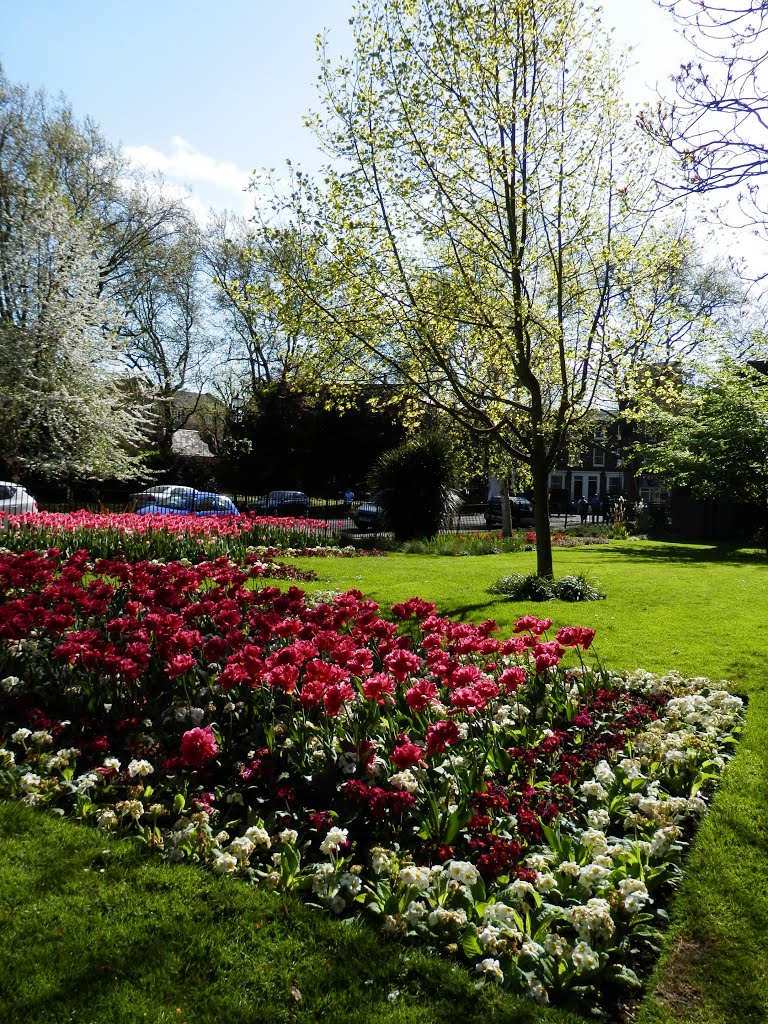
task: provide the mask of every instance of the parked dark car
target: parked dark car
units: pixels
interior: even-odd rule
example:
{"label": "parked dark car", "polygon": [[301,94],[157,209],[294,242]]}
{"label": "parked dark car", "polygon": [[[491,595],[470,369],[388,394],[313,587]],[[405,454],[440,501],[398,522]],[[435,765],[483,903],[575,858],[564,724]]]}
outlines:
{"label": "parked dark car", "polygon": [[260,515],[277,516],[309,516],[311,503],[309,497],[301,491],[287,490],[275,490],[269,492],[266,496],[259,499],[248,509]]}
{"label": "parked dark car", "polygon": [[216,515],[239,515],[238,509],[228,497],[214,492],[204,492],[188,487],[173,485],[164,485],[131,495],[125,511],[140,514],[193,514],[197,516]]}
{"label": "parked dark car", "polygon": [[384,511],[382,507],[374,501],[367,501],[360,503],[353,513],[353,518],[356,528],[361,531],[377,529],[382,529],[384,526]]}
{"label": "parked dark car", "polygon": [[[522,496],[510,496],[510,515],[512,528],[529,528],[535,525],[533,505],[528,499]],[[495,495],[489,499],[485,512],[486,525],[490,529],[502,529],[502,510],[501,495]]]}

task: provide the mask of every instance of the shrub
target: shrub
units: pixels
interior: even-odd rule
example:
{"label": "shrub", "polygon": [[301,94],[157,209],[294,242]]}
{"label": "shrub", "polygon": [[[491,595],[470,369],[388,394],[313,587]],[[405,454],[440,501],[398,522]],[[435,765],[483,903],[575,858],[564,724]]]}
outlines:
{"label": "shrub", "polygon": [[531,535],[523,532],[517,532],[508,537],[503,537],[498,533],[472,533],[440,534],[424,540],[407,542],[401,549],[405,552],[446,556],[460,556],[497,554],[530,550],[532,546]]}
{"label": "shrub", "polygon": [[627,539],[628,535],[626,524],[622,522],[612,524],[602,523],[586,524],[569,527],[567,532],[568,536],[575,537],[583,537],[620,540]]}
{"label": "shrub", "polygon": [[591,584],[583,574],[567,575],[553,582],[553,594],[557,599],[568,602],[587,601],[593,601],[605,599],[606,595]]}
{"label": "shrub", "polygon": [[525,575],[515,573],[499,579],[488,588],[488,593],[505,596],[511,600],[522,601],[545,601],[555,599],[567,602],[603,600],[606,595],[593,586],[583,575],[567,575],[558,580],[551,580],[533,573]]}
{"label": "shrub", "polygon": [[452,471],[449,443],[444,437],[435,433],[429,433],[411,439],[381,456],[371,472],[371,486],[378,502],[384,509],[386,523],[392,530],[396,539],[400,541],[433,536],[446,524],[455,509],[455,495],[449,487]]}

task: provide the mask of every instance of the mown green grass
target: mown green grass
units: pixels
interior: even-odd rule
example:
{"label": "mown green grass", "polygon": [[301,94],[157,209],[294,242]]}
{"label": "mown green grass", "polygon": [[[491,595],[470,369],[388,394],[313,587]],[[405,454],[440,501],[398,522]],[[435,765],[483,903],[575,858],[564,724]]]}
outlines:
{"label": "mown green grass", "polygon": [[537,1020],[574,1023],[582,1018],[553,1012],[541,1016],[533,1004],[516,999],[492,986],[476,992],[473,978],[440,957],[381,938],[368,927],[332,920],[294,898],[275,896],[185,865],[172,865],[145,856],[130,841],[108,841],[94,830],[33,811],[21,804],[0,804],[0,919],[4,938],[0,946],[0,1022],[11,1024],[172,1024],[308,1024],[320,1020],[335,1024],[436,1024],[494,1020],[508,1024],[531,1024]]}
{"label": "mown green grass", "polygon": [[[146,858],[128,842],[110,843],[93,831],[13,805],[0,806],[0,1020],[23,1024],[131,1024],[136,1023],[249,1024],[290,1021],[451,1024],[461,1021],[570,1023],[582,1019],[563,1011],[547,1011],[489,988],[476,992],[473,978],[449,961],[380,937],[367,928],[334,921],[299,904],[183,866]],[[733,689],[749,698],[748,724],[737,754],[692,849],[661,962],[636,1018],[640,1024],[754,1024],[768,1020],[768,664],[765,641],[768,564],[759,554],[694,546],[630,542],[555,551],[555,574],[583,572],[601,583],[608,600],[581,605],[511,603],[484,592],[497,577],[534,568],[533,553],[457,558],[393,555],[384,559],[304,560],[321,578],[307,589],[359,589],[385,606],[415,595],[435,601],[443,612],[469,620],[496,619],[507,634],[518,615],[531,611],[556,623],[596,627],[599,657],[610,667],[666,669],[730,680]]]}

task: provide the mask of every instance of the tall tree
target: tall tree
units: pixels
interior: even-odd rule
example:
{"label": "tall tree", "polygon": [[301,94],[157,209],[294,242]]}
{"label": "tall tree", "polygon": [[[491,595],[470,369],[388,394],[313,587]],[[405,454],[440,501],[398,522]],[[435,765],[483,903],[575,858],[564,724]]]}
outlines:
{"label": "tall tree", "polygon": [[192,220],[177,221],[176,233],[157,240],[133,261],[131,270],[114,283],[111,290],[124,313],[120,334],[126,342],[123,360],[152,389],[158,414],[161,451],[166,455],[171,450],[174,431],[185,426],[191,417],[200,411],[203,393],[209,381],[214,350],[206,291],[200,262],[201,244],[200,231]]}
{"label": "tall tree", "polygon": [[201,263],[213,284],[213,303],[218,311],[229,346],[227,359],[239,375],[242,392],[246,399],[256,395],[262,387],[290,385],[299,375],[309,346],[305,320],[306,297],[291,282],[303,270],[303,259],[295,232],[289,229],[274,233],[268,245],[263,234],[241,218],[225,212],[212,217],[203,245]]}
{"label": "tall tree", "polygon": [[[156,281],[146,268],[157,261],[189,221],[180,202],[164,195],[161,182],[147,179],[132,169],[119,149],[108,142],[89,118],[78,121],[64,98],[52,102],[43,94],[9,82],[0,65],[0,323],[5,345],[39,345],[32,364],[38,371],[45,351],[45,384],[35,394],[46,396],[46,409],[35,444],[34,463],[50,472],[84,472],[90,464],[95,474],[134,472],[135,459],[125,457],[125,444],[138,441],[131,412],[121,409],[114,378],[127,351],[115,338],[117,304],[132,311],[139,304],[138,291],[148,304]],[[64,444],[63,421],[53,426],[54,408],[72,416],[74,444],[77,415],[71,410],[78,394],[83,415],[109,392],[115,408],[111,424],[104,420],[104,441],[97,459],[83,436],[81,449]],[[20,397],[35,392],[29,380],[6,410],[6,428],[11,407],[20,413],[14,428],[30,438],[34,433],[28,400]],[[122,405],[143,406],[143,399],[123,389]],[[45,456],[42,447],[45,435],[51,438],[51,451]],[[72,252],[72,265],[68,268],[61,254]],[[91,431],[97,428],[98,416],[89,420]],[[27,463],[31,465],[33,448],[27,448]],[[66,374],[76,365],[81,367],[79,374]],[[112,470],[108,466],[110,450],[114,455]],[[124,437],[124,444],[114,443],[119,434]]]}
{"label": "tall tree", "polygon": [[658,408],[655,422],[648,424],[655,438],[651,444],[638,447],[636,456],[645,468],[662,475],[677,485],[690,488],[695,496],[706,499],[727,498],[732,501],[756,503],[764,510],[766,527],[768,526],[768,362],[754,361],[762,370],[728,360],[710,369],[683,393],[673,407]]}
{"label": "tall tree", "polygon": [[27,180],[28,196],[23,215],[3,224],[0,240],[0,458],[10,470],[31,469],[51,476],[132,477],[140,473],[143,461],[139,453],[145,439],[146,412],[140,394],[127,394],[116,373],[120,349],[113,309],[98,291],[99,267],[93,256],[90,237],[59,194],[48,191],[42,183]]}
{"label": "tall tree", "polygon": [[628,230],[635,187],[628,165],[627,117],[619,103],[619,74],[597,15],[571,0],[375,0],[361,7],[353,21],[355,56],[336,65],[323,54],[320,81],[325,113],[313,123],[332,161],[315,196],[307,188],[301,198],[314,228],[325,232],[324,261],[309,277],[307,292],[318,314],[317,327],[329,341],[324,362],[341,390],[352,377],[379,372],[498,448],[529,473],[535,498],[538,572],[553,575],[546,481],[569,433],[595,400],[605,367],[613,248],[618,229]]}
{"label": "tall tree", "polygon": [[768,157],[768,82],[766,75],[768,28],[768,7],[763,0],[655,0],[659,6],[671,12],[696,50],[696,58],[682,64],[673,79],[675,97],[661,99],[656,106],[641,113],[641,125],[655,138],[676,152],[684,176],[680,188],[700,193],[736,188],[740,207],[747,221],[765,227],[768,216],[768,201],[760,188]]}

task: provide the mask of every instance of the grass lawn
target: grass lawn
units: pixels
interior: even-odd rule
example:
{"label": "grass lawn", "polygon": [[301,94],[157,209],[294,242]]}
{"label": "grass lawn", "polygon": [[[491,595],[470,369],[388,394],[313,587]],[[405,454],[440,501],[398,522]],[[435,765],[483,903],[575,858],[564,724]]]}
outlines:
{"label": "grass lawn", "polygon": [[[477,993],[467,972],[398,942],[384,940],[365,927],[333,921],[298,904],[191,869],[147,860],[127,842],[113,843],[93,831],[11,805],[0,808],[0,912],[6,931],[0,955],[0,1020],[23,1024],[122,1024],[137,1021],[200,1024],[285,1021],[371,1022],[550,1021],[568,1024],[582,1018],[524,1003],[489,987]],[[765,683],[768,667],[763,639],[768,563],[757,554],[698,546],[616,541],[610,545],[556,550],[555,574],[582,572],[600,582],[608,600],[581,605],[512,603],[485,593],[499,576],[536,567],[534,553],[454,558],[407,555],[360,559],[296,560],[320,576],[308,589],[359,589],[385,606],[415,595],[435,601],[442,612],[468,620],[496,619],[505,635],[522,612],[551,617],[556,624],[596,627],[595,646],[605,664],[615,668],[678,669],[684,674],[731,680],[733,690],[749,698],[747,726],[737,754],[691,851],[685,881],[675,903],[664,955],[636,1019],[642,1024],[717,1024],[768,1021],[768,708]]]}

